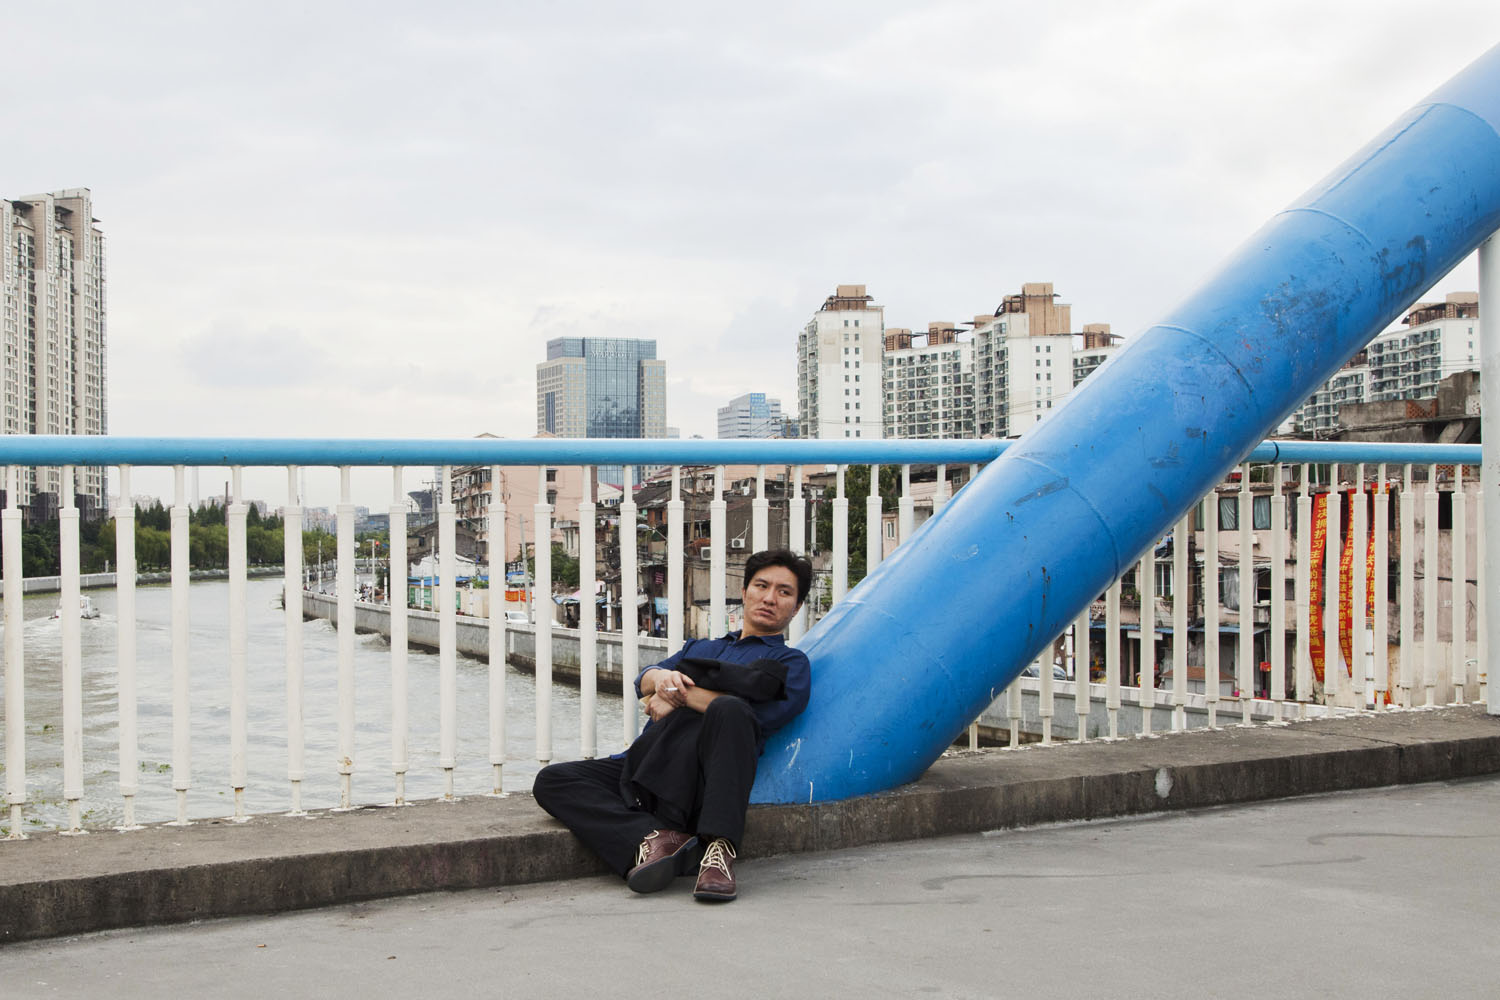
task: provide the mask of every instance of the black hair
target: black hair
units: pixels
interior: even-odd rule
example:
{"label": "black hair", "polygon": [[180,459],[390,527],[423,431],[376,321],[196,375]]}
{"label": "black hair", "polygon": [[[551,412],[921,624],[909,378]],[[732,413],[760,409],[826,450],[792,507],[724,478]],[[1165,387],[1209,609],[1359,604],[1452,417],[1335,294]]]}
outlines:
{"label": "black hair", "polygon": [[798,607],[804,602],[811,586],[813,575],[813,567],[808,559],[788,549],[774,549],[759,551],[750,555],[746,561],[742,586],[748,586],[756,573],[769,566],[781,566],[790,570],[796,578],[798,587]]}

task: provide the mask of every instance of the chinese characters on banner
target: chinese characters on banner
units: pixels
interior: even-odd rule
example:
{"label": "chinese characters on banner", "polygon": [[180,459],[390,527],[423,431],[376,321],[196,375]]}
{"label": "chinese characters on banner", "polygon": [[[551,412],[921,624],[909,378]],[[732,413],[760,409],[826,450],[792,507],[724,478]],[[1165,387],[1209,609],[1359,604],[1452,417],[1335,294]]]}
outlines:
{"label": "chinese characters on banner", "polygon": [[[1357,616],[1353,605],[1353,559],[1357,543],[1365,549],[1365,583],[1362,606],[1357,611],[1360,627],[1366,627],[1374,604],[1375,538],[1376,526],[1371,525],[1365,537],[1356,542],[1352,539],[1354,503],[1365,498],[1363,491],[1340,495],[1342,536],[1350,541],[1341,547],[1339,562],[1339,644],[1346,676],[1352,677],[1352,628]],[[1313,511],[1309,621],[1309,647],[1314,677],[1319,684],[1325,682],[1324,598],[1325,558],[1328,542],[1327,503],[1330,495],[1317,495],[1313,498]]]}

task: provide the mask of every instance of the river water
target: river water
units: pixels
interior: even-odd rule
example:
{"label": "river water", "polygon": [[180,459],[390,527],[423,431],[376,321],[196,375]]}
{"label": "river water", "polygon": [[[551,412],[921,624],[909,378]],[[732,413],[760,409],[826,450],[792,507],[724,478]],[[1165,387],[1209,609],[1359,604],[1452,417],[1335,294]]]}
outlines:
{"label": "river water", "polygon": [[[191,756],[190,818],[222,817],[233,813],[233,792],[229,782],[228,582],[207,580],[190,586]],[[246,810],[254,814],[290,809],[284,621],[280,578],[248,581],[248,726]],[[61,629],[50,616],[59,603],[56,593],[25,597],[25,723],[28,801],[24,818],[30,830],[66,827],[62,760]],[[136,818],[140,823],[172,820],[177,816],[172,767],[170,587],[148,586],[137,590],[137,683],[139,767]],[[85,827],[119,824],[124,814],[119,785],[116,594],[112,589],[88,592],[101,617],[82,621]],[[337,633],[327,621],[303,622],[304,809],[338,806]],[[358,635],[355,654],[356,744],[353,792],[357,805],[392,802],[390,646],[381,635]],[[408,800],[435,798],[442,794],[442,770],[439,765],[439,657],[413,648],[408,655]],[[454,790],[462,796],[489,793],[492,783],[488,738],[489,664],[460,655],[457,661],[458,748]],[[535,690],[533,677],[506,666],[507,738],[504,790],[528,790],[535,772]],[[556,684],[552,696],[553,760],[579,757],[579,696],[576,688]],[[610,753],[623,746],[620,696],[599,693],[597,714],[598,752]],[[4,692],[0,685],[0,735],[5,731]],[[0,810],[0,825],[9,821],[8,810]]]}

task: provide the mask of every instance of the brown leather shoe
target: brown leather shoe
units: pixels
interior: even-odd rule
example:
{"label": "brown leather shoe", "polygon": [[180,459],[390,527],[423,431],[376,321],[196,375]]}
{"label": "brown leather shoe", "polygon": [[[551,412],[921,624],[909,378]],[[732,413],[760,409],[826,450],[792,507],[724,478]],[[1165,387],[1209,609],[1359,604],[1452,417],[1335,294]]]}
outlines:
{"label": "brown leather shoe", "polygon": [[709,843],[702,859],[694,892],[695,899],[709,902],[730,901],[736,899],[737,891],[733,863],[737,855],[732,844],[726,838],[716,838]]}
{"label": "brown leather shoe", "polygon": [[689,864],[691,855],[698,842],[697,836],[671,830],[654,830],[646,836],[638,848],[637,863],[627,874],[626,879],[629,888],[639,893],[650,893],[665,889],[677,875],[684,874]]}

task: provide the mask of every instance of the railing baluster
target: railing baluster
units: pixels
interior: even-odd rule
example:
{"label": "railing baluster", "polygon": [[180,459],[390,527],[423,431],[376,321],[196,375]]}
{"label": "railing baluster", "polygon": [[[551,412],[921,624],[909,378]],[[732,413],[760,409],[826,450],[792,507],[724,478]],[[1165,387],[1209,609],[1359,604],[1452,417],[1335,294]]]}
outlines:
{"label": "railing baluster", "polygon": [[1463,465],[1455,462],[1453,486],[1451,497],[1452,513],[1450,538],[1451,542],[1451,626],[1452,638],[1450,659],[1452,680],[1454,688],[1453,701],[1460,704],[1466,700],[1467,669],[1467,533],[1466,498],[1463,492]]}
{"label": "railing baluster", "polygon": [[[620,581],[623,718],[623,737],[626,745],[633,741],[640,731],[639,706],[632,689],[627,689],[639,672],[638,614],[636,601],[638,581],[637,534],[638,509],[631,486],[635,468],[625,465],[623,476],[623,498],[619,509]],[[718,575],[722,589],[722,566]],[[722,539],[716,537],[715,544],[722,544]],[[540,629],[537,637],[540,644]]]}
{"label": "railing baluster", "polygon": [[286,654],[285,658],[288,776],[290,787],[290,815],[304,815],[301,802],[301,788],[305,775],[304,693],[303,670],[303,589],[302,510],[298,484],[299,468],[290,465],[287,469],[288,503],[283,510],[283,594]]}
{"label": "railing baluster", "polygon": [[82,721],[82,676],[79,512],[75,505],[75,471],[73,466],[63,466],[61,478],[62,491],[59,518],[61,585],[60,612],[62,667],[62,707],[64,782],[63,794],[68,806],[68,826],[65,833],[81,834],[81,801],[83,796]]}
{"label": "railing baluster", "polygon": [[1389,499],[1386,464],[1380,463],[1377,468],[1377,479],[1373,501],[1373,522],[1371,527],[1374,551],[1374,568],[1371,582],[1374,594],[1373,606],[1371,612],[1373,627],[1372,657],[1374,693],[1372,701],[1376,707],[1390,707],[1389,649],[1388,634],[1389,592]]}
{"label": "railing baluster", "polygon": [[1021,725],[1023,714],[1023,697],[1021,679],[1018,675],[1011,683],[1006,691],[1008,727],[1008,746],[1015,748],[1021,744]]}
{"label": "railing baluster", "polygon": [[1436,688],[1439,666],[1438,641],[1438,624],[1440,617],[1438,598],[1439,569],[1438,562],[1438,498],[1435,465],[1429,464],[1427,468],[1427,487],[1424,498],[1422,609],[1423,613],[1422,678],[1425,691],[1424,705],[1430,707],[1436,705]]}
{"label": "railing baluster", "polygon": [[1220,649],[1219,494],[1215,489],[1203,500],[1205,533],[1203,587],[1204,615],[1204,685],[1207,729],[1218,728],[1217,712],[1220,699],[1221,677]]}
{"label": "railing baluster", "polygon": [[5,639],[6,800],[9,807],[9,828],[6,839],[26,839],[23,825],[26,796],[23,565],[22,513],[18,505],[20,469],[12,464],[6,471],[6,506],[0,513],[0,547],[2,554]]}
{"label": "railing baluster", "polygon": [[842,600],[848,588],[849,551],[848,522],[848,502],[845,479],[845,466],[839,465],[836,472],[836,487],[837,495],[832,504],[833,512],[832,536],[833,562],[831,590],[831,603],[835,605]]}
{"label": "railing baluster", "polygon": [[669,652],[674,652],[682,645],[684,638],[684,568],[683,564],[685,543],[685,505],[680,492],[681,466],[674,466],[672,470],[672,494],[667,506],[668,523],[667,538],[667,560],[668,566],[667,585],[668,591],[667,640]]}
{"label": "railing baluster", "polygon": [[123,819],[119,831],[140,829],[135,819],[135,802],[139,781],[138,714],[136,634],[136,587],[135,510],[131,492],[131,466],[119,466],[119,492],[114,512],[116,525],[117,663],[119,719],[119,766],[120,790],[123,801]]}
{"label": "railing baluster", "polygon": [[1121,581],[1117,578],[1107,590],[1105,600],[1106,707],[1108,719],[1108,739],[1119,739],[1120,680],[1120,668],[1121,639],[1120,632],[1120,611]]}
{"label": "railing baluster", "polygon": [[944,463],[935,466],[935,486],[933,500],[932,515],[936,516],[946,504],[950,497],[946,471],[947,467]]}
{"label": "railing baluster", "polygon": [[1476,701],[1488,704],[1487,678],[1488,650],[1488,601],[1486,517],[1487,510],[1485,502],[1484,480],[1482,475],[1477,479],[1480,487],[1476,494],[1476,504],[1478,515],[1476,519],[1476,638],[1475,683],[1477,688]]}
{"label": "railing baluster", "polygon": [[[724,498],[725,469],[723,465],[715,467],[713,492],[710,507],[710,607],[709,637],[717,637],[727,632],[727,618],[726,575],[727,571],[726,548],[727,503]],[[634,738],[634,726],[627,731],[627,743]],[[630,692],[626,691],[626,700],[631,701]],[[628,683],[634,680],[632,676],[624,679]],[[634,707],[626,710],[634,713]]]}
{"label": "railing baluster", "polygon": [[[580,757],[592,760],[597,754],[597,638],[594,582],[597,575],[597,558],[595,521],[596,511],[593,495],[593,471],[590,466],[581,469],[582,496],[578,505],[580,545],[579,562],[580,719]],[[676,497],[677,471],[674,467],[674,501]],[[674,604],[673,613],[680,613]],[[504,663],[500,662],[502,678]],[[499,786],[497,769],[497,792]],[[503,627],[503,613],[500,617]]]}
{"label": "railing baluster", "polygon": [[1370,539],[1367,533],[1367,514],[1365,488],[1365,464],[1356,465],[1355,487],[1350,496],[1350,517],[1349,544],[1352,548],[1350,563],[1350,650],[1351,654],[1350,675],[1353,697],[1363,707],[1373,707],[1374,686],[1366,653],[1366,635],[1368,616],[1367,570]]}
{"label": "railing baluster", "polygon": [[[535,581],[531,587],[532,633],[535,637],[535,653],[537,657],[537,763],[549,763],[552,757],[552,507],[547,500],[547,466],[537,466],[537,501],[531,509],[534,534]],[[630,499],[630,483],[634,470],[625,465],[624,492],[625,499]],[[634,549],[634,514],[630,516],[631,553]],[[630,578],[630,600],[634,602],[634,577]],[[621,543],[624,543],[624,523],[621,523]]]}
{"label": "railing baluster", "polygon": [[880,465],[869,465],[870,489],[866,499],[865,521],[866,529],[866,575],[873,573],[883,559],[882,500],[879,489],[880,473]]}
{"label": "railing baluster", "polygon": [[[806,502],[802,490],[803,466],[793,466],[791,475],[792,492],[788,508],[789,532],[789,546],[792,551],[801,554],[807,552],[806,535]],[[788,636],[790,642],[794,644],[807,632],[808,607],[805,602],[799,609],[789,625]],[[676,645],[669,641],[669,646],[675,649]]]}
{"label": "railing baluster", "polygon": [[[901,469],[901,491],[898,507],[898,544],[904,544],[911,536],[914,530],[914,500],[911,490],[910,474],[911,468],[909,464],[902,464]],[[874,483],[871,489],[878,489],[878,483]]]}
{"label": "railing baluster", "polygon": [[1338,463],[1330,464],[1330,479],[1325,508],[1327,530],[1323,569],[1324,684],[1325,702],[1329,705],[1338,705],[1345,699],[1340,638],[1341,616],[1340,586],[1341,582],[1342,524],[1343,497]]}
{"label": "railing baluster", "polygon": [[1056,661],[1055,654],[1057,639],[1048,645],[1045,656],[1039,659],[1039,716],[1042,728],[1041,741],[1044,745],[1050,745],[1052,741],[1052,725],[1055,712],[1053,667]]}
{"label": "railing baluster", "polygon": [[1255,682],[1256,663],[1254,653],[1255,609],[1257,596],[1256,575],[1254,563],[1253,498],[1250,489],[1250,465],[1247,461],[1240,466],[1240,487],[1237,497],[1238,514],[1239,624],[1236,656],[1241,726],[1251,725]]}
{"label": "railing baluster", "polygon": [[1139,735],[1149,737],[1153,735],[1153,718],[1156,686],[1155,681],[1156,654],[1155,647],[1155,548],[1157,543],[1153,541],[1137,565],[1137,589],[1140,607],[1139,616],[1138,670],[1137,683],[1141,723]]}
{"label": "railing baluster", "polygon": [[186,500],[184,466],[175,466],[174,471],[174,502],[170,512],[170,533],[173,687],[172,727],[173,733],[173,785],[177,801],[177,818],[174,825],[187,825],[187,793],[190,787],[190,731],[189,593],[190,581],[190,565],[189,512]]}
{"label": "railing baluster", "polygon": [[241,468],[235,465],[231,470],[232,492],[226,512],[228,560],[228,614],[230,713],[230,781],[233,797],[233,820],[240,823],[248,819],[244,809],[244,795],[247,782],[247,713],[248,693],[247,670],[248,647],[247,570],[248,564],[246,530],[248,505],[243,501]]}
{"label": "railing baluster", "polygon": [[1172,702],[1173,708],[1172,731],[1186,730],[1187,676],[1188,672],[1189,578],[1188,550],[1192,532],[1190,510],[1173,528],[1172,614],[1173,630],[1172,650],[1173,662]]}
{"label": "railing baluster", "polygon": [[[457,592],[456,507],[452,492],[452,466],[441,466],[440,501],[437,508],[438,528],[438,591],[437,596],[439,632],[439,764],[443,771],[442,799],[451,803],[455,797],[454,783],[457,758]],[[540,592],[536,600],[540,605]]]}
{"label": "railing baluster", "polygon": [[1270,690],[1272,724],[1283,722],[1283,711],[1287,697],[1285,644],[1286,638],[1286,596],[1287,500],[1283,490],[1285,467],[1279,463],[1271,465],[1273,488],[1270,498],[1270,630],[1269,634]]}
{"label": "railing baluster", "polygon": [[1076,740],[1084,743],[1088,738],[1088,723],[1091,711],[1090,672],[1091,660],[1091,623],[1089,609],[1087,605],[1074,624],[1074,700],[1076,723]]}
{"label": "railing baluster", "polygon": [[768,547],[769,527],[769,503],[765,491],[765,465],[758,465],[756,475],[756,495],[752,502],[752,528],[750,548],[752,552],[764,550]]}
{"label": "railing baluster", "polygon": [[1404,466],[1403,486],[1399,501],[1400,537],[1399,621],[1398,684],[1401,707],[1410,708],[1414,704],[1416,634],[1415,629],[1415,564],[1417,555],[1415,545],[1415,516],[1416,498],[1413,468],[1410,463]]}
{"label": "railing baluster", "polygon": [[409,691],[408,664],[409,614],[407,544],[407,510],[402,467],[392,467],[392,496],[389,508],[389,563],[387,597],[391,615],[391,706],[392,728],[391,738],[394,805],[406,805],[405,778],[409,769]]}
{"label": "railing baluster", "polygon": [[355,646],[354,597],[355,579],[354,508],[350,498],[350,468],[344,465],[340,470],[340,501],[336,510],[336,574],[338,670],[338,771],[340,782],[339,809],[353,809],[352,790],[352,777],[355,765]]}
{"label": "railing baluster", "polygon": [[1310,651],[1311,627],[1311,569],[1311,538],[1313,531],[1313,504],[1310,480],[1310,466],[1303,463],[1296,506],[1297,527],[1297,559],[1295,571],[1296,628],[1298,637],[1295,647],[1295,693],[1298,704],[1298,719],[1305,719],[1313,696],[1313,676]]}
{"label": "railing baluster", "polygon": [[1208,709],[1208,729],[1218,729],[1218,705],[1220,698],[1220,578],[1218,571],[1218,535],[1220,512],[1217,489],[1203,499],[1203,608],[1203,701]]}

